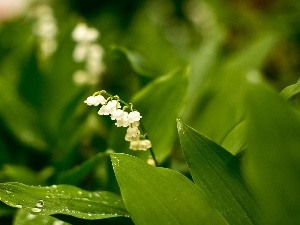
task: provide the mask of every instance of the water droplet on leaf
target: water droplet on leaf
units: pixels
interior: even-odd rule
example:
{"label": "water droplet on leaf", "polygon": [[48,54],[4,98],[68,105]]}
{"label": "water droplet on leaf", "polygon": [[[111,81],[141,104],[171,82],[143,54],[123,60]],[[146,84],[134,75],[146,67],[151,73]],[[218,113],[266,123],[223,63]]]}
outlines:
{"label": "water droplet on leaf", "polygon": [[43,200],[39,200],[36,204],[36,207],[42,208],[44,205],[44,201]]}
{"label": "water droplet on leaf", "polygon": [[41,212],[41,208],[34,208],[36,207],[30,209],[32,210],[30,211],[35,212]]}

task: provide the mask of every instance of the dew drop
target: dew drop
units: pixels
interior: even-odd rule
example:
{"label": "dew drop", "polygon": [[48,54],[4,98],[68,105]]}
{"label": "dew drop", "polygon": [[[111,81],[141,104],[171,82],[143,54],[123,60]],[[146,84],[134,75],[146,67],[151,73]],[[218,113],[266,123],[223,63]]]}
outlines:
{"label": "dew drop", "polygon": [[52,185],[52,187],[56,189],[57,187],[57,185]]}
{"label": "dew drop", "polygon": [[31,209],[32,212],[37,212],[35,213],[40,212],[41,212],[41,208],[34,208],[36,207],[32,208]]}
{"label": "dew drop", "polygon": [[51,197],[47,195],[46,198],[50,198]]}
{"label": "dew drop", "polygon": [[42,208],[44,205],[44,201],[43,200],[39,200],[36,204],[36,207]]}
{"label": "dew drop", "polygon": [[6,194],[9,195],[13,192],[6,190]]}
{"label": "dew drop", "polygon": [[14,206],[17,208],[22,208],[22,205],[18,204]]}
{"label": "dew drop", "polygon": [[90,213],[88,213],[88,216],[92,216],[92,214]]}
{"label": "dew drop", "polygon": [[78,194],[81,195],[82,195],[82,191],[78,191]]}

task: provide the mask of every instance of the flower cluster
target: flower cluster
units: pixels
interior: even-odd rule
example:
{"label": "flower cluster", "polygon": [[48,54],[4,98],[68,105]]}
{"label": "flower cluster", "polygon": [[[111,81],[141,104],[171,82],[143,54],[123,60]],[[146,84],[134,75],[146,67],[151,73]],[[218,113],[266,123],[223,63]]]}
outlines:
{"label": "flower cluster", "polygon": [[100,35],[98,31],[94,28],[89,27],[84,23],[79,23],[75,28],[72,33],[72,37],[76,44],[75,48],[73,52],[73,60],[77,63],[85,63],[85,70],[78,70],[74,73],[73,78],[75,83],[81,85],[85,84],[93,85],[99,82],[101,74],[104,72],[105,68],[103,61],[104,49],[98,44],[96,42]]}
{"label": "flower cluster", "polygon": [[46,58],[50,56],[56,51],[57,47],[56,37],[57,35],[57,25],[56,20],[54,16],[52,8],[48,5],[42,4],[43,5],[39,5],[33,10],[32,15],[34,17],[35,21],[33,25],[33,32],[36,36],[38,40],[41,53],[44,58]]}
{"label": "flower cluster", "polygon": [[[109,115],[112,120],[116,121],[115,124],[118,127],[127,127],[127,132],[125,136],[126,141],[130,142],[130,149],[135,150],[141,150],[145,151],[150,148],[151,148],[151,144],[150,140],[146,139],[146,135],[141,133],[140,126],[140,122],[139,122],[142,117],[139,112],[132,109],[132,104],[128,104],[123,101],[117,96],[112,96],[104,91],[99,91],[101,92],[97,92],[92,96],[90,96],[83,102],[90,106],[97,106],[101,105],[101,106],[98,112],[99,115]],[[123,107],[121,110],[121,103],[125,105]],[[108,97],[106,98],[102,95],[107,95]],[[126,110],[131,111],[127,112]]]}

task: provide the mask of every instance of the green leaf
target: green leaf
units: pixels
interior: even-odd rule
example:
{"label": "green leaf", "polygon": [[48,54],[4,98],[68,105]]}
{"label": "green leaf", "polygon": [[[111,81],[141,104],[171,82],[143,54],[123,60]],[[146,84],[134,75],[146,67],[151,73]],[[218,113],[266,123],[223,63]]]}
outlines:
{"label": "green leaf", "polygon": [[231,154],[236,155],[246,148],[246,135],[247,137],[246,130],[247,132],[246,120],[243,120],[235,126],[234,127],[226,136],[224,140],[222,142],[222,147],[229,151]]}
{"label": "green leaf", "polygon": [[248,161],[246,169],[252,179],[252,181],[257,190],[258,199],[261,203],[261,207],[264,213],[262,224],[271,225],[278,224],[300,224],[300,181],[299,177],[300,171],[300,153],[299,149],[300,143],[300,124],[299,115],[297,115],[291,106],[280,98],[277,93],[259,85],[252,85],[248,88],[248,92],[246,100],[249,112]]}
{"label": "green leaf", "polygon": [[131,66],[133,70],[137,73],[141,75],[152,77],[154,76],[153,72],[151,72],[150,67],[151,66],[148,66],[146,61],[144,57],[140,54],[137,52],[133,52],[122,46],[117,46],[115,45],[110,48],[114,51],[116,51],[124,54]]}
{"label": "green leaf", "polygon": [[[185,117],[185,121],[189,124],[193,124],[193,127],[219,144],[223,141],[225,137],[232,128],[245,117],[245,110],[243,104],[243,99],[241,93],[243,93],[245,84],[247,83],[246,77],[256,77],[258,73],[257,71],[263,64],[278,38],[273,34],[267,33],[256,39],[253,43],[249,43],[246,48],[243,48],[239,51],[226,57],[226,60],[215,61],[214,65],[210,65],[210,69],[205,74],[200,74],[205,77],[199,85],[194,88],[194,93],[189,93],[189,98],[194,98],[191,112],[189,112],[189,118]],[[210,56],[202,56],[206,58]]]}
{"label": "green leaf", "polygon": [[288,100],[292,98],[298,94],[300,93],[300,78],[296,83],[287,87],[281,91],[280,95],[286,100]]}
{"label": "green leaf", "polygon": [[130,216],[137,225],[156,224],[160,225],[169,224],[175,225],[178,224],[187,224],[191,225],[195,224],[226,224],[222,217],[206,202],[205,198],[198,188],[188,178],[174,170],[162,168],[157,168],[149,165],[135,157],[124,154],[112,154],[111,157],[116,177],[120,187],[123,199]]}
{"label": "green leaf", "polygon": [[0,199],[6,204],[16,208],[21,208],[26,211],[35,215],[45,215],[62,214],[69,215],[74,217],[92,220],[95,219],[100,219],[114,217],[124,217],[128,216],[123,204],[122,199],[116,194],[108,192],[91,192],[85,191],[73,186],[65,185],[53,185],[49,187],[29,186],[20,183],[13,182],[9,183],[0,183]]}
{"label": "green leaf", "polygon": [[70,224],[65,222],[64,222],[55,218],[50,216],[34,215],[30,213],[23,210],[18,210],[14,218],[14,222],[13,225],[35,225],[39,224],[48,225],[65,225]]}
{"label": "green leaf", "polygon": [[53,216],[39,215],[35,215],[27,212],[23,210],[18,210],[14,218],[14,221],[13,225],[41,225],[39,224],[48,225],[65,225],[69,224],[76,225],[102,225],[100,224],[107,225],[122,225],[120,224],[128,225],[132,225],[132,222],[128,219],[130,218],[110,218],[98,220],[84,220],[79,218],[71,217],[64,215],[57,215]]}
{"label": "green leaf", "polygon": [[96,156],[92,157],[77,167],[74,168],[70,170],[65,171],[60,174],[58,178],[58,182],[61,183],[73,185],[77,185],[93,170],[104,157],[107,157],[108,154],[106,153],[98,153]]}
{"label": "green leaf", "polygon": [[12,181],[34,185],[38,185],[38,184],[42,183],[42,180],[38,173],[34,171],[29,168],[24,166],[14,165],[4,164],[2,169],[1,174],[6,177],[7,181],[9,180]]}
{"label": "green leaf", "polygon": [[37,112],[35,111],[21,100],[17,93],[15,89],[8,81],[5,76],[1,77],[0,75],[0,92],[1,96],[0,112],[0,116],[5,122],[5,124],[19,141],[28,146],[34,147],[39,150],[45,150],[47,147],[47,145],[43,132],[41,131],[37,116]]}
{"label": "green leaf", "polygon": [[257,224],[255,209],[256,205],[246,185],[241,173],[239,160],[224,149],[206,137],[205,137],[190,127],[178,120],[178,129],[181,145],[189,167],[191,174],[196,185],[199,187],[206,197],[208,202],[211,202],[216,209],[222,214],[229,224],[235,225],[244,224]]}
{"label": "green leaf", "polygon": [[134,107],[138,109],[143,117],[141,121],[152,143],[153,149],[159,162],[163,161],[170,153],[176,137],[176,122],[175,122],[180,110],[186,94],[186,88],[188,68],[183,69],[178,69],[170,73],[155,80],[138,93],[133,99]]}

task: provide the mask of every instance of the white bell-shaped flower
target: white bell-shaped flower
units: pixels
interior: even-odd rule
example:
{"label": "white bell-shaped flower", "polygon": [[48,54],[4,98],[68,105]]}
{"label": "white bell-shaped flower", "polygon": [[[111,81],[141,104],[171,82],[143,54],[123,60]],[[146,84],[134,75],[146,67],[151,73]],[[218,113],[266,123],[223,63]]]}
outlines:
{"label": "white bell-shaped flower", "polygon": [[140,140],[136,140],[138,141],[131,141],[130,143],[130,147],[128,147],[132,150],[139,150],[139,146]]}
{"label": "white bell-shaped flower", "polygon": [[94,97],[94,106],[97,106],[101,104],[101,105],[105,104],[106,100],[102,95],[97,95],[95,96]]}
{"label": "white bell-shaped flower", "polygon": [[111,115],[111,119],[114,120],[121,120],[123,118],[124,112],[122,109],[118,109],[113,111],[112,111]]}
{"label": "white bell-shaped flower", "polygon": [[138,111],[133,111],[129,113],[128,118],[129,122],[131,123],[139,121],[142,117]]}
{"label": "white bell-shaped flower", "polygon": [[146,151],[147,149],[152,147],[150,140],[144,139],[146,140],[141,140],[139,143],[138,149],[141,150]]}
{"label": "white bell-shaped flower", "polygon": [[90,106],[92,105],[97,106],[101,104],[104,104],[106,100],[105,99],[102,95],[99,95],[95,96],[90,96],[83,102]]}
{"label": "white bell-shaped flower", "polygon": [[125,136],[125,140],[130,142],[134,141],[138,141],[140,138],[140,134],[137,135],[133,137],[134,136],[129,136],[127,133]]}
{"label": "white bell-shaped flower", "polygon": [[126,136],[127,135],[129,137],[137,137],[135,136],[140,135],[140,129],[139,131],[138,127],[134,126],[135,127],[128,127],[127,132]]}
{"label": "white bell-shaped flower", "polygon": [[128,127],[130,124],[128,120],[128,112],[123,112],[123,116],[118,120],[116,121],[115,125],[118,127]]}
{"label": "white bell-shaped flower", "polygon": [[110,108],[107,107],[107,105],[102,105],[98,112],[99,115],[109,115],[110,113]]}
{"label": "white bell-shaped flower", "polygon": [[121,108],[121,107],[120,103],[116,100],[112,100],[108,102],[107,101],[106,108],[107,106],[107,110],[109,110],[109,114],[110,114],[114,111],[120,108]]}

